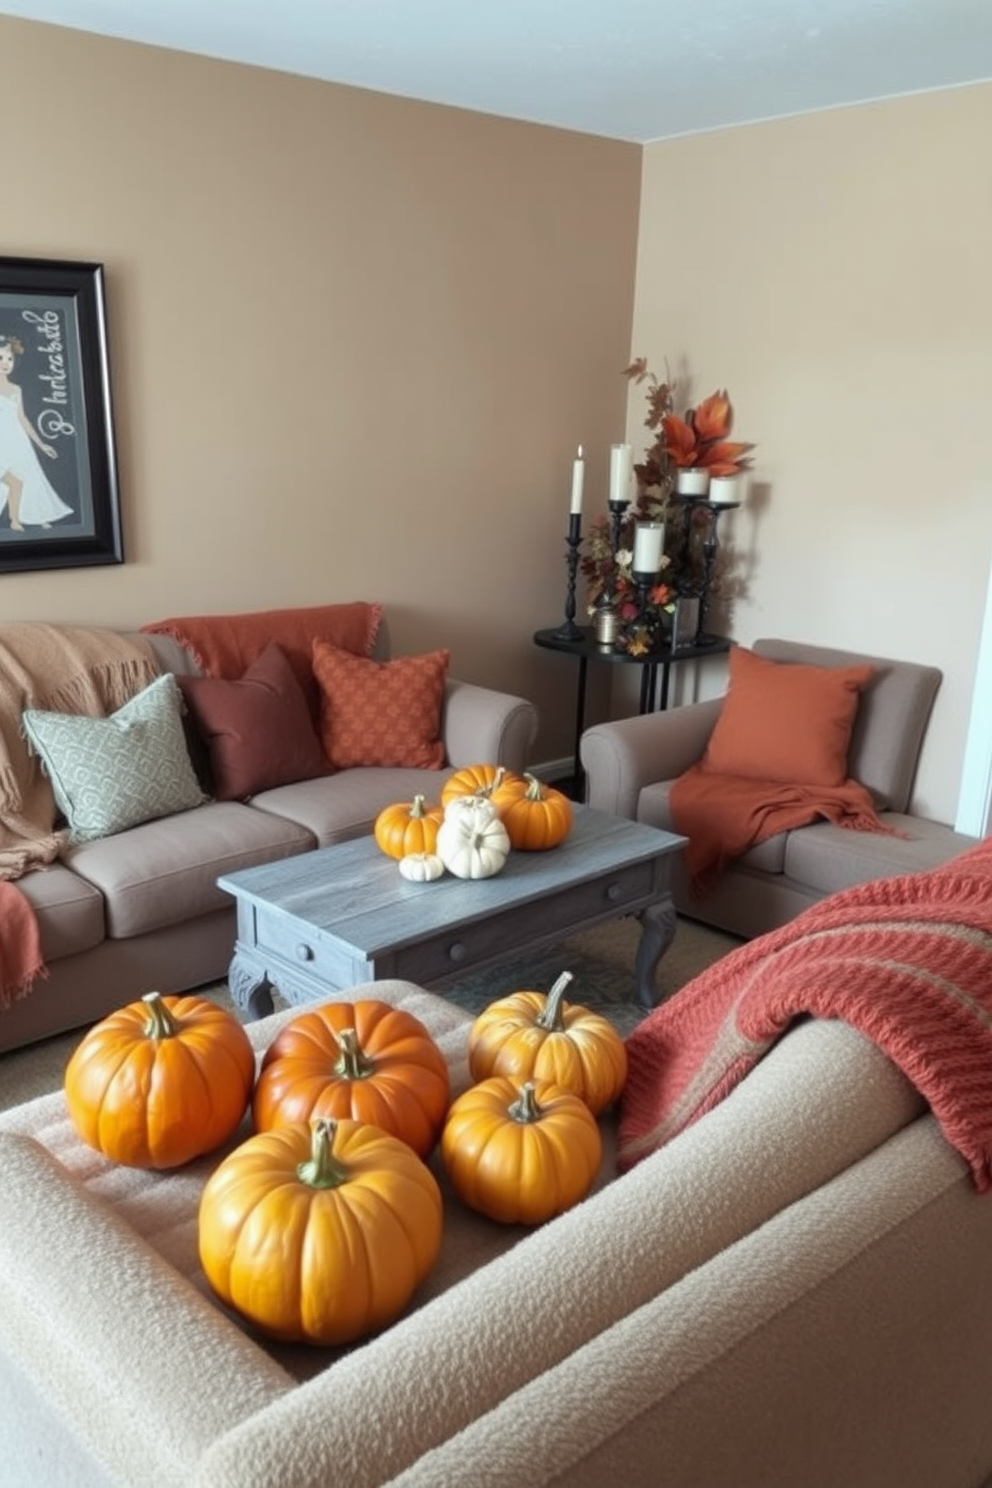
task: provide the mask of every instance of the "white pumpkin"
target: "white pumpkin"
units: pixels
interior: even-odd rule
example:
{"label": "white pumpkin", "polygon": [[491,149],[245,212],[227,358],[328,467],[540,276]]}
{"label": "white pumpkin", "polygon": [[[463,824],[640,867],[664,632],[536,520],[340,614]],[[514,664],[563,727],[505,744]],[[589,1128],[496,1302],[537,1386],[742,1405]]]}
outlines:
{"label": "white pumpkin", "polygon": [[444,820],[438,830],[437,852],[448,871],[462,879],[479,879],[495,876],[503,867],[510,849],[510,839],[493,805],[486,797],[466,796],[454,800],[446,807]]}
{"label": "white pumpkin", "polygon": [[432,882],[442,877],[446,869],[442,860],[436,853],[409,853],[399,860],[398,865],[399,871],[404,878],[412,882]]}

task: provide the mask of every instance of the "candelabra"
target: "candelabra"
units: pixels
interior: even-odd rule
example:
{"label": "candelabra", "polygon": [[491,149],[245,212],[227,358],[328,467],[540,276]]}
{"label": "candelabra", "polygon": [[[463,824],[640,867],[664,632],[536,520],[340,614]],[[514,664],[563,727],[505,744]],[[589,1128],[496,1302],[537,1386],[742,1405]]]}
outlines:
{"label": "candelabra", "polygon": [[564,609],[564,623],[554,634],[555,640],[576,641],[582,639],[582,631],[575,623],[576,603],[575,599],[576,587],[576,578],[581,542],[581,515],[577,513],[570,513],[568,534],[566,540],[567,551],[566,556],[567,579]]}
{"label": "candelabra", "polygon": [[630,504],[628,500],[608,499],[610,518],[611,546],[614,558],[620,546],[620,537],[621,527],[624,517],[628,511]]}

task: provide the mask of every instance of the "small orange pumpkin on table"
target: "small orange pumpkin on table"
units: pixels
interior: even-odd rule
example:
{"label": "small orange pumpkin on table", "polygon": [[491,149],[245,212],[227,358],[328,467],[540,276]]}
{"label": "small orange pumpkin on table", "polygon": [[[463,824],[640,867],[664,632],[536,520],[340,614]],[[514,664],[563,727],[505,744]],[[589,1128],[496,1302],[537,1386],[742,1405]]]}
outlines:
{"label": "small orange pumpkin on table", "polygon": [[69,1115],[80,1138],[112,1160],[123,1165],[155,1169],[172,1169],[217,1148],[233,1134],[247,1108],[255,1075],[255,1054],[243,1027],[231,1013],[205,997],[165,995],[153,991],[95,1024],[75,1048],[65,1071],[64,1088]]}
{"label": "small orange pumpkin on table", "polygon": [[373,835],[380,850],[388,856],[398,860],[411,855],[430,855],[435,853],[438,830],[443,820],[443,811],[440,805],[428,805],[424,796],[418,793],[411,802],[392,803],[380,811],[374,822]]}
{"label": "small orange pumpkin on table", "polygon": [[577,1004],[565,1004],[564,995],[574,976],[566,970],[557,979],[548,994],[522,989],[489,1005],[473,1022],[469,1037],[469,1066],[473,1078],[480,1081],[492,1075],[549,1081],[579,1096],[596,1116],[606,1109],[621,1093],[627,1077],[627,1052],[622,1038],[610,1020]]}
{"label": "small orange pumpkin on table", "polygon": [[320,1118],[351,1119],[372,1124],[407,1143],[422,1158],[434,1148],[451,1098],[448,1063],[423,1023],[409,1012],[373,998],[351,1002],[328,1002],[298,1015],[283,1026],[265,1052],[255,1086],[252,1108],[256,1129],[268,1130]]}

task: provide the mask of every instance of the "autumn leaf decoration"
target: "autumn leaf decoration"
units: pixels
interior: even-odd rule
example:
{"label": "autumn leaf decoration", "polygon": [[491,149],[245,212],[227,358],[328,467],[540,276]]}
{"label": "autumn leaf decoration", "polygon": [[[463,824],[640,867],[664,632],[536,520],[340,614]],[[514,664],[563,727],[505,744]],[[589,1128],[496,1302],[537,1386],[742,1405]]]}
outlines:
{"label": "autumn leaf decoration", "polygon": [[674,390],[670,381],[660,381],[648,368],[644,357],[635,360],[624,372],[634,383],[649,382],[646,426],[657,433],[656,441],[647,452],[643,465],[636,467],[639,478],[646,486],[663,485],[665,474],[673,468],[699,467],[708,471],[711,476],[732,475],[747,468],[753,444],[729,439],[733,421],[733,409],[727,392],[718,390],[681,416],[674,412]]}

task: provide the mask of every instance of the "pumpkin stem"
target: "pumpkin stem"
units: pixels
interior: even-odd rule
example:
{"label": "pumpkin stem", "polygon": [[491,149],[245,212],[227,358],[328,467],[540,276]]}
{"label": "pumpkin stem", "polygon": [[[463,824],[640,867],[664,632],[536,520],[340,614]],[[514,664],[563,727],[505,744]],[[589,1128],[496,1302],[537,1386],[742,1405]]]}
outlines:
{"label": "pumpkin stem", "polygon": [[564,1028],[563,1007],[564,993],[574,978],[572,973],[565,971],[557,979],[547,995],[543,1010],[535,1021],[536,1026],[550,1032],[561,1032]]}
{"label": "pumpkin stem", "polygon": [[141,999],[146,1006],[149,1016],[144,1028],[144,1036],[155,1039],[173,1038],[179,1031],[179,1022],[172,1014],[157,990],[143,995]]}
{"label": "pumpkin stem", "polygon": [[521,1124],[531,1124],[540,1120],[543,1114],[543,1110],[536,1100],[534,1082],[528,1081],[521,1086],[518,1097],[507,1109],[507,1113],[511,1119]]}
{"label": "pumpkin stem", "polygon": [[375,1068],[375,1063],[367,1056],[359,1043],[356,1030],[352,1028],[346,1028],[335,1034],[340,1052],[334,1067],[334,1073],[339,1077],[351,1080],[365,1079],[371,1076]]}
{"label": "pumpkin stem", "polygon": [[425,796],[421,794],[416,794],[412,801],[409,813],[410,819],[418,819],[423,818],[425,814]]}
{"label": "pumpkin stem", "polygon": [[321,1189],[335,1188],[348,1181],[349,1172],[333,1155],[333,1144],[338,1124],[336,1120],[328,1118],[318,1118],[311,1125],[311,1157],[297,1166],[299,1180],[311,1187]]}
{"label": "pumpkin stem", "polygon": [[501,788],[506,774],[506,768],[502,766],[497,766],[493,780],[487,785],[483,786],[477,791],[472,793],[486,799],[490,799],[494,792]]}
{"label": "pumpkin stem", "polygon": [[537,777],[529,773],[525,772],[524,777],[528,784],[524,799],[539,802],[545,800],[545,791],[542,781]]}

